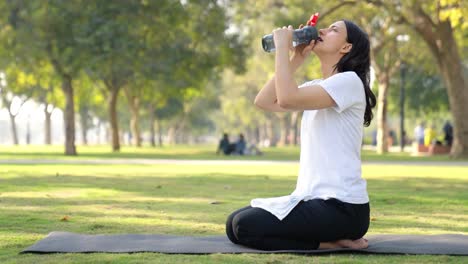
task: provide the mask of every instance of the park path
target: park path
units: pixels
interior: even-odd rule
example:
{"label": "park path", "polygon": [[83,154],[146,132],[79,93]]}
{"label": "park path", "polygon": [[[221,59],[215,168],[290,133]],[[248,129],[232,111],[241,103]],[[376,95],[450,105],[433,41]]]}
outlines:
{"label": "park path", "polygon": [[[101,165],[115,165],[119,164],[128,165],[162,165],[166,164],[195,165],[283,165],[287,164],[294,165],[298,165],[299,161],[284,161],[262,160],[188,160],[166,159],[138,159],[130,158],[126,159],[118,158],[113,158],[111,159],[85,159],[65,160],[43,159],[1,159],[0,164],[73,164],[94,165],[92,164]],[[398,165],[419,166],[423,165],[434,166],[457,166],[468,167],[468,161],[364,161],[362,165]]]}

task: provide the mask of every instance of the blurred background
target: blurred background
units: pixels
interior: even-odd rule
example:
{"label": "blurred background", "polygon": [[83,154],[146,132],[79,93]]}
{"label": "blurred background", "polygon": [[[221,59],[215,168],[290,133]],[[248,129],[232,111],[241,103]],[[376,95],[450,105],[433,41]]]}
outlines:
{"label": "blurred background", "polygon": [[[260,38],[280,26],[305,24],[312,13],[320,12],[317,28],[325,28],[338,19],[353,20],[369,34],[372,48],[372,88],[378,99],[372,124],[365,129],[364,145],[378,153],[385,153],[394,149],[403,151],[413,144],[447,146],[454,156],[468,156],[468,94],[467,79],[468,1],[442,0],[334,1],[271,0],[241,1],[217,0],[133,0],[119,1],[4,0],[0,5],[0,145],[63,145],[65,154],[77,155],[76,145],[108,145],[110,151],[118,152],[124,145],[158,147],[177,144],[217,144],[223,133],[228,133],[234,141],[241,132],[248,143],[261,148],[300,144],[299,129],[302,113],[267,113],[255,108],[253,102],[256,94],[274,73],[274,55],[263,52]],[[312,55],[296,75],[297,84],[320,77],[319,61]],[[428,142],[417,143],[422,128]],[[453,131],[450,143],[446,137],[450,126]]]}

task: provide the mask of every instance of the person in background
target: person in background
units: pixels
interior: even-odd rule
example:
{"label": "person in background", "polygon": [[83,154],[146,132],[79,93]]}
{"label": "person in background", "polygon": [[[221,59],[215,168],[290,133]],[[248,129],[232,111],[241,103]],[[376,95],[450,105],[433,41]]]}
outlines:
{"label": "person in background", "polygon": [[437,136],[434,125],[433,125],[426,127],[426,129],[424,131],[424,144],[425,146],[429,146],[433,143]]}
{"label": "person in background", "polygon": [[450,121],[447,120],[444,125],[443,127],[444,137],[444,141],[447,146],[451,146],[453,141],[453,128],[450,122]]}
{"label": "person in background", "polygon": [[425,128],[424,127],[424,123],[422,122],[415,127],[414,132],[414,137],[418,145],[424,145],[424,132]]}
{"label": "person in background", "polygon": [[230,155],[234,150],[235,147],[234,144],[230,144],[229,139],[229,137],[227,133],[224,133],[222,138],[219,143],[216,153],[218,156],[221,152],[224,153],[226,155]]}
{"label": "person in background", "polygon": [[240,155],[244,155],[246,150],[246,142],[243,134],[241,133],[239,136],[239,138],[235,145],[235,149],[234,153]]}

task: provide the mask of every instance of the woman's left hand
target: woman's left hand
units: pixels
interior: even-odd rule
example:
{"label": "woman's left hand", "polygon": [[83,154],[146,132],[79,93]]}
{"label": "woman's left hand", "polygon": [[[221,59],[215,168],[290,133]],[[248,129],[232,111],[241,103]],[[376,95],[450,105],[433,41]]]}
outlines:
{"label": "woman's left hand", "polygon": [[290,24],[288,27],[278,28],[273,31],[273,36],[276,49],[280,49],[286,47],[288,48],[288,50],[292,49],[292,42],[293,28]]}

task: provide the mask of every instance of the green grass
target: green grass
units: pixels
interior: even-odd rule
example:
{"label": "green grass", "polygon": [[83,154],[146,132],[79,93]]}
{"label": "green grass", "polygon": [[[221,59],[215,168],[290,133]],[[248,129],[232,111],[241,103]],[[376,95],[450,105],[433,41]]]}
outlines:
{"label": "green grass", "polygon": [[[11,160],[18,159],[43,159],[66,160],[95,159],[114,159],[118,158],[135,159],[192,159],[215,160],[231,160],[235,159],[250,160],[276,160],[295,161],[299,160],[299,147],[293,146],[267,148],[263,149],[265,155],[259,156],[227,156],[215,154],[216,146],[212,145],[190,146],[184,145],[168,146],[152,148],[147,146],[140,148],[123,146],[120,152],[112,152],[110,146],[77,146],[78,156],[71,157],[63,155],[64,151],[64,147],[60,145],[46,146],[29,146],[21,145],[19,146],[0,146],[0,160],[5,159]],[[441,155],[426,157],[414,157],[407,153],[388,153],[384,155],[377,155],[374,151],[362,150],[362,161],[369,161],[450,161],[449,155]]]}
{"label": "green grass", "polygon": [[[150,253],[128,254],[59,254],[39,255],[18,253],[51,232],[57,230],[82,233],[97,234],[139,233],[146,234],[217,235],[224,234],[224,222],[229,213],[247,204],[253,197],[268,197],[287,194],[294,190],[298,164],[244,165],[86,165],[21,165],[8,164],[0,166],[0,263],[190,263],[463,263],[468,261],[466,257],[436,256],[335,254],[316,256],[307,256],[288,254],[253,254],[171,255]],[[396,233],[401,234],[431,234],[456,233],[468,235],[468,180],[467,167],[455,166],[425,166],[381,165],[372,164],[363,166],[363,175],[367,179],[371,203],[371,226],[368,234]],[[134,155],[140,157],[168,157],[175,158],[189,154],[187,146],[172,150],[167,147],[167,152],[144,149]],[[47,150],[22,148],[20,157],[36,158],[45,157],[64,158],[57,154],[58,149]],[[104,154],[108,149],[90,148],[87,153],[83,147],[83,156],[89,158],[106,156],[105,158],[132,156],[130,150],[117,154]],[[278,157],[297,155],[297,149],[284,150],[270,155]],[[198,160],[209,152],[208,148],[193,152]],[[3,150],[2,158],[12,156]],[[65,216],[69,216],[69,221],[60,221]],[[210,204],[217,200],[220,204]],[[178,150],[185,154],[177,155]]]}

